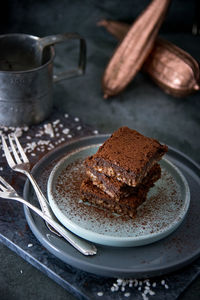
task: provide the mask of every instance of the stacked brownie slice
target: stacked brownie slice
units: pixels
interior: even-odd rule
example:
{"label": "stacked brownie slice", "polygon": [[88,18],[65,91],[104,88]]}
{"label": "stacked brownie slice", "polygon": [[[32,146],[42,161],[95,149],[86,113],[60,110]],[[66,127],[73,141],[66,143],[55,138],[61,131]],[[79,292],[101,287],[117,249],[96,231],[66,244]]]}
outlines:
{"label": "stacked brownie slice", "polygon": [[87,201],[100,207],[119,214],[133,217],[136,213],[137,207],[145,201],[148,191],[161,176],[161,169],[158,162],[167,151],[167,146],[160,144],[157,140],[144,136],[138,132],[127,127],[121,127],[115,132],[104,143],[95,154],[89,157],[85,160],[86,172],[86,177],[83,181],[80,188],[83,200]]}

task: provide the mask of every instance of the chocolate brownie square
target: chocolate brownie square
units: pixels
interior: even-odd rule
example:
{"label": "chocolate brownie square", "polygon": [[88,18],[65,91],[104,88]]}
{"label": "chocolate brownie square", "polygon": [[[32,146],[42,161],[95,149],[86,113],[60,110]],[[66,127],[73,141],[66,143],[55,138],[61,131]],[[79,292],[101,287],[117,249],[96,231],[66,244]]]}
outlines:
{"label": "chocolate brownie square", "polygon": [[115,177],[119,181],[131,186],[136,186],[140,183],[150,170],[162,157],[166,153],[168,149],[166,145],[162,145],[156,140],[152,138],[147,137],[141,134],[135,130],[130,129],[127,127],[121,127],[110,136],[98,150],[97,153],[90,157],[85,161],[86,168],[92,167],[97,171],[111,177]]}

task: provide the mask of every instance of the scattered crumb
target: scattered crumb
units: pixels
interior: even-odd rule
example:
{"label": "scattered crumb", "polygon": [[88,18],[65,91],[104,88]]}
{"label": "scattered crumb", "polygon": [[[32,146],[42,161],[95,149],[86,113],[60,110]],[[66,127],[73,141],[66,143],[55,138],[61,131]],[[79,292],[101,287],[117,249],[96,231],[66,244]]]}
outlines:
{"label": "scattered crumb", "polygon": [[24,131],[20,128],[18,126],[14,132],[15,134],[18,138],[22,136],[23,132]]}
{"label": "scattered crumb", "polygon": [[164,285],[165,285],[165,280],[161,280],[161,284]]}
{"label": "scattered crumb", "polygon": [[122,293],[124,297],[130,297],[134,295],[134,291],[135,291],[139,292],[143,300],[153,299],[152,296],[156,295],[156,289],[154,288],[160,284],[166,289],[170,288],[169,287],[166,283],[166,282],[163,278],[159,283],[155,281],[152,281],[152,283],[150,279],[139,280],[137,279],[124,279],[118,278],[112,285],[110,288],[111,291],[114,292]]}
{"label": "scattered crumb", "polygon": [[166,284],[164,285],[167,290],[168,288],[170,287]]}
{"label": "scattered crumb", "polygon": [[54,131],[52,126],[49,122],[48,124],[44,124],[44,130],[45,134],[51,135],[50,136],[52,139],[54,136]]}
{"label": "scattered crumb", "polygon": [[53,124],[54,128],[59,122],[60,124],[60,120],[58,119],[54,121],[53,120]]}
{"label": "scattered crumb", "polygon": [[125,298],[126,297],[130,297],[130,293],[129,292],[125,292],[127,293],[124,293]]}
{"label": "scattered crumb", "polygon": [[66,129],[63,129],[62,133],[67,135],[68,134],[70,130],[68,128],[64,128]]}

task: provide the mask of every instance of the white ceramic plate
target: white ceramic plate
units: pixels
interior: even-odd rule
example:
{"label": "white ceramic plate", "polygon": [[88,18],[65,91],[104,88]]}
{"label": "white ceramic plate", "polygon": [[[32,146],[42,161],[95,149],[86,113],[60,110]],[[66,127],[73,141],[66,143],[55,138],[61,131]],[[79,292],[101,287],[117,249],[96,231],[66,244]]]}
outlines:
{"label": "white ceramic plate", "polygon": [[118,215],[106,213],[107,212],[96,207],[82,202],[80,195],[79,188],[84,176],[84,172],[83,161],[86,157],[95,153],[100,145],[93,145],[77,149],[64,157],[56,164],[51,173],[48,182],[48,196],[51,208],[56,216],[62,224],[74,233],[87,240],[104,245],[125,247],[146,245],[162,239],[174,231],[182,222],[188,210],[190,201],[190,193],[188,184],[185,178],[178,168],[166,159],[162,159],[160,163],[162,171],[161,179],[157,181],[154,187],[149,191],[147,199],[144,204],[139,207],[137,215],[134,219],[126,218],[125,219]]}

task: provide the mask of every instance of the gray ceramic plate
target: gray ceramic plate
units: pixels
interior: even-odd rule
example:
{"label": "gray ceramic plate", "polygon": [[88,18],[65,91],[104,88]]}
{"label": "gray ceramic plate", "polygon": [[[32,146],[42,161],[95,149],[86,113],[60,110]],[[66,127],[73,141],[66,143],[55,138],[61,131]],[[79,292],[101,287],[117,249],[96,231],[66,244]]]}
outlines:
{"label": "gray ceramic plate", "polygon": [[150,191],[144,204],[139,207],[136,217],[133,219],[125,218],[115,214],[110,214],[81,200],[80,189],[81,182],[85,177],[85,169],[83,163],[84,159],[97,151],[100,145],[93,145],[77,149],[64,157],[56,164],[51,173],[48,182],[48,198],[53,212],[61,223],[75,234],[92,242],[110,246],[119,246],[123,247],[132,246],[139,246],[151,243],[157,241],[173,232],[182,222],[188,210],[190,199],[190,194],[188,185],[186,180],[182,174],[172,163],[165,159],[160,162],[162,173],[161,178]]}
{"label": "gray ceramic plate", "polygon": [[[27,221],[32,231],[40,242],[53,254],[64,262],[85,271],[105,276],[118,277],[133,277],[142,278],[155,276],[168,273],[187,265],[196,259],[200,253],[200,201],[199,197],[200,193],[200,167],[189,158],[182,153],[170,147],[166,158],[181,171],[188,183],[191,195],[190,206],[187,214],[181,225],[172,233],[159,241],[147,245],[135,247],[117,247],[98,245],[97,243],[98,252],[96,256],[90,257],[83,256],[64,240],[50,233],[42,219],[36,215],[26,207],[24,208]],[[109,135],[99,135],[80,139],[69,144],[66,144],[52,151],[36,164],[33,170],[33,174],[36,179],[45,193],[47,188],[47,181],[52,170],[59,160],[68,154],[80,148],[102,143]],[[37,206],[38,202],[35,196],[32,188],[27,180],[24,190],[24,197]]]}

